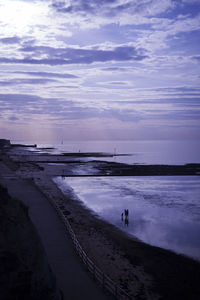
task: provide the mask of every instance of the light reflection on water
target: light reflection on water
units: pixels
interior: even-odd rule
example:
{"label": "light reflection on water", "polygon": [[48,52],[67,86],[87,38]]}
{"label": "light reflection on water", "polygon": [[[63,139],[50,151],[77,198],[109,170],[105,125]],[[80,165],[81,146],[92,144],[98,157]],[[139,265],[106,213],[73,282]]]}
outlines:
{"label": "light reflection on water", "polygon": [[[156,176],[152,177],[148,176],[143,177],[86,177],[66,178],[63,180],[60,178],[56,178],[57,184],[63,189],[67,182],[84,203],[84,204],[96,212],[99,216],[129,233],[150,244],[169,249],[188,255],[200,260],[200,176],[164,176],[160,177]],[[129,222],[128,227],[121,219],[121,214],[125,209],[129,209]]]}

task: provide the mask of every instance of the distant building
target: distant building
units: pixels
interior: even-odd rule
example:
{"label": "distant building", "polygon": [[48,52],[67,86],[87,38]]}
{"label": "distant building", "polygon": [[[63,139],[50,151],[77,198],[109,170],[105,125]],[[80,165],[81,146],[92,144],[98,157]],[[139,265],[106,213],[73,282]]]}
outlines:
{"label": "distant building", "polygon": [[2,139],[0,139],[0,147],[3,147],[10,146],[10,140]]}

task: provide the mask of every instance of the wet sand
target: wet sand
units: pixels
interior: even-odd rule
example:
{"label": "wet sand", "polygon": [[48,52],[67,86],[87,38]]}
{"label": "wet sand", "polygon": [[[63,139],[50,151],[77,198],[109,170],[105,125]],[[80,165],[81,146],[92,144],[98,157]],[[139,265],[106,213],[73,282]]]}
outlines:
{"label": "wet sand", "polygon": [[[48,199],[55,201],[70,223],[80,243],[87,254],[106,274],[131,295],[133,299],[200,299],[200,288],[199,284],[200,272],[200,263],[194,260],[157,247],[151,246],[129,236],[112,225],[100,219],[89,210],[83,206],[79,199],[75,199],[71,188],[69,186],[67,196],[63,195],[52,180],[53,177],[59,175],[73,175],[74,165],[85,164],[81,162],[72,163],[69,156],[66,157],[67,161],[61,156],[54,157],[46,154],[42,157],[36,153],[32,154],[26,150],[15,148],[9,154],[12,161],[7,160],[7,164],[15,170],[16,174],[21,178],[29,178]],[[103,171],[99,164],[95,162],[93,165],[93,175],[98,174]],[[107,167],[104,173],[108,172],[108,167],[112,172],[112,166],[107,163],[103,164]],[[44,156],[46,162],[51,163],[56,160],[57,165],[50,165],[44,162]],[[89,169],[86,167],[85,172]],[[120,170],[118,165],[118,171]]]}

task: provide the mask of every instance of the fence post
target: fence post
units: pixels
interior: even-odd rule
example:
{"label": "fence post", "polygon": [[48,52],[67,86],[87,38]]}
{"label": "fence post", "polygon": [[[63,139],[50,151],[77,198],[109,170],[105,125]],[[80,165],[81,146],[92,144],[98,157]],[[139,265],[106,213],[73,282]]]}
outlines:
{"label": "fence post", "polygon": [[104,290],[105,287],[105,276],[103,272],[102,284]]}
{"label": "fence post", "polygon": [[88,259],[87,254],[85,258],[85,263],[88,270]]}
{"label": "fence post", "polygon": [[117,285],[115,285],[115,298],[117,299],[118,298],[118,294]]}
{"label": "fence post", "polygon": [[95,264],[93,262],[93,276],[95,280]]}

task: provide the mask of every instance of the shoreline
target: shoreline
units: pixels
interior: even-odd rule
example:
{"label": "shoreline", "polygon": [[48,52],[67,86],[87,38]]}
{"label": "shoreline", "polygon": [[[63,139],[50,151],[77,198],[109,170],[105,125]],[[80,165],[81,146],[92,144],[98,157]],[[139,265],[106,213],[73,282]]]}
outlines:
{"label": "shoreline", "polygon": [[[181,165],[163,164],[134,164],[132,165],[120,162],[104,161],[103,158],[119,156],[130,156],[130,154],[118,154],[98,152],[87,152],[81,153],[77,152],[56,154],[48,153],[40,153],[41,148],[37,148],[35,144],[36,151],[26,150],[30,147],[34,147],[31,145],[19,146],[11,144],[11,156],[13,160],[17,163],[23,163],[27,162],[29,163],[44,164],[44,166],[49,163],[62,164],[68,163],[73,164],[89,166],[95,170],[95,176],[185,176],[200,175],[200,163],[189,163]],[[15,155],[15,150],[17,151],[19,147],[18,154],[20,153],[22,155]],[[67,175],[74,176],[73,172],[65,174]],[[94,176],[94,174],[89,174],[87,169],[87,176]],[[52,149],[50,148],[43,148],[46,149]],[[101,160],[97,160],[99,157]],[[65,175],[64,173],[59,175]]]}
{"label": "shoreline", "polygon": [[[112,279],[116,282],[135,299],[168,299],[183,299],[186,294],[189,299],[198,299],[200,294],[200,289],[198,285],[198,279],[200,275],[200,263],[190,258],[157,247],[151,246],[129,236],[114,226],[100,219],[89,210],[81,204],[79,200],[72,199],[72,192],[69,187],[67,196],[61,192],[52,180],[60,171],[59,166],[48,166],[47,170],[40,161],[30,161],[32,157],[41,156],[37,153],[31,153],[27,150],[20,152],[15,147],[9,155],[14,161],[7,162],[15,169],[18,176],[22,178],[29,178],[40,190],[48,198],[57,202],[60,208],[66,216],[77,236],[80,243],[91,259]],[[66,167],[69,165],[68,175],[73,168],[70,161],[65,161]],[[27,155],[26,160],[22,157]],[[49,159],[52,154],[48,154]]]}

